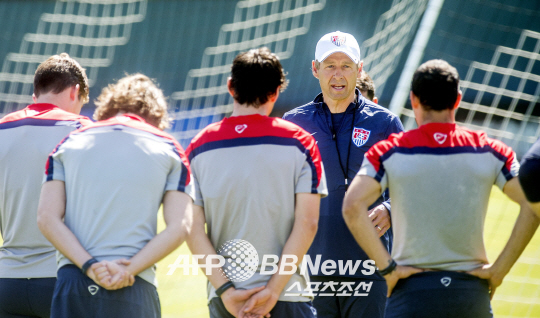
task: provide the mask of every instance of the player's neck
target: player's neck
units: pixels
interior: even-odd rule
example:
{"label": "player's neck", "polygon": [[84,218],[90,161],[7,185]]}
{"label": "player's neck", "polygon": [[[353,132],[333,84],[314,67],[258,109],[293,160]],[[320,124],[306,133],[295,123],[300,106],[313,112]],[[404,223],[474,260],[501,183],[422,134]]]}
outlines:
{"label": "player's neck", "polygon": [[76,114],[80,113],[74,107],[73,103],[69,103],[69,92],[67,89],[62,92],[57,94],[50,92],[46,94],[42,94],[34,100],[36,104],[52,104],[64,110]]}
{"label": "player's neck", "polygon": [[350,104],[354,102],[356,95],[357,94],[352,94],[349,98],[341,100],[333,100],[329,98],[328,98],[323,95],[323,100],[324,102],[328,107],[331,113],[341,113],[345,112]]}
{"label": "player's neck", "polygon": [[419,126],[426,124],[433,123],[455,123],[455,121],[454,110],[432,111],[423,111],[421,117],[416,119]]}
{"label": "player's neck", "polygon": [[233,107],[233,113],[232,111],[231,117],[238,116],[245,116],[257,114],[264,116],[268,116],[271,112],[273,108],[273,103],[271,104],[268,102],[256,108],[257,107],[250,106],[246,104],[238,104],[235,100]]}

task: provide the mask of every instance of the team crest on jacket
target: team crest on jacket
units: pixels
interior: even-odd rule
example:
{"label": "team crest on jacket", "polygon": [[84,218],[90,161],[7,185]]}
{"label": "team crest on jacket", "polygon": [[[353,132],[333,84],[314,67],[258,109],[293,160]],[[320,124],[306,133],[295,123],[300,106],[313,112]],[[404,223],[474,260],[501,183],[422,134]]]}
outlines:
{"label": "team crest on jacket", "polygon": [[354,127],[352,135],[352,140],[357,147],[360,147],[365,144],[368,140],[370,135],[370,131],[365,129],[361,128]]}
{"label": "team crest on jacket", "polygon": [[333,44],[337,45],[335,46],[340,46],[344,44],[346,40],[346,37],[344,36],[331,36],[331,40]]}

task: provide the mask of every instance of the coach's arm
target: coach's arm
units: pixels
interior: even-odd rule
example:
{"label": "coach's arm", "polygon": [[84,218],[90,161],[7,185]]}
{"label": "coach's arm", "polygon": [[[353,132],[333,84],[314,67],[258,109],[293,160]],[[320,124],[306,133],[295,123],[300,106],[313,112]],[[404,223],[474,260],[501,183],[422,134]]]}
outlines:
{"label": "coach's arm", "polygon": [[[374,178],[364,175],[357,175],[353,180],[345,196],[343,206],[343,217],[348,227],[359,245],[376,264],[379,269],[383,269],[390,265],[393,260],[381,242],[374,226],[368,215],[368,207],[375,202],[380,195],[381,191],[381,186]],[[421,269],[405,266],[397,266],[395,270],[384,276],[388,286],[388,296],[390,296],[395,285],[399,279],[406,278],[411,275],[422,271]]]}
{"label": "coach's arm", "polygon": [[[295,219],[291,233],[284,246],[277,268],[282,268],[281,264],[284,255],[295,255],[297,258],[296,266],[298,268],[314,239],[318,228],[320,201],[321,195],[309,193],[297,193],[295,203]],[[263,315],[269,313],[276,304],[281,293],[293,274],[281,274],[277,271],[270,279],[265,289],[254,295],[246,304],[242,310],[242,315],[239,317],[253,317],[253,315]]]}
{"label": "coach's arm", "polygon": [[488,279],[490,284],[492,298],[496,289],[501,283],[521,254],[535,233],[540,223],[540,217],[535,214],[530,206],[518,181],[518,177],[514,177],[504,185],[503,191],[510,199],[516,202],[520,205],[520,212],[517,219],[509,239],[501,253],[492,265],[488,264],[478,269],[468,273],[484,279]]}
{"label": "coach's arm", "polygon": [[[43,234],[53,245],[57,250],[70,260],[77,266],[81,268],[85,262],[93,258],[84,248],[80,243],[75,235],[65,224],[63,220],[64,219],[66,203],[65,184],[63,181],[53,180],[43,184],[40,197],[37,214],[37,223],[40,230]],[[109,272],[105,262],[101,262],[91,265],[86,274],[99,285],[107,289],[117,289],[133,285],[134,281],[134,277],[122,271],[113,276]],[[119,264],[129,264],[124,260],[120,260],[117,264],[111,262],[111,266],[121,266]]]}

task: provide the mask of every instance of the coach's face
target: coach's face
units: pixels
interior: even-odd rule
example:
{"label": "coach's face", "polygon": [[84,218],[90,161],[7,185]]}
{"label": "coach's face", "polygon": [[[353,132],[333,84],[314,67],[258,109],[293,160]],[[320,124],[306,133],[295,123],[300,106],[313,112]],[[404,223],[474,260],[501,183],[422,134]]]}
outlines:
{"label": "coach's face", "polygon": [[323,96],[334,101],[353,99],[355,90],[356,80],[361,74],[362,64],[360,64],[360,67],[356,64],[345,54],[340,52],[336,52],[327,57],[324,61],[320,63],[319,68],[313,62],[313,75],[319,80]]}

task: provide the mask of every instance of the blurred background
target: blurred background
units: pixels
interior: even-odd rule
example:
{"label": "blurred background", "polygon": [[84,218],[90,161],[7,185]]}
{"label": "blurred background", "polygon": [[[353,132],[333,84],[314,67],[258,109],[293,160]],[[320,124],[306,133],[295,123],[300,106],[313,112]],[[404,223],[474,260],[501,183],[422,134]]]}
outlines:
{"label": "blurred background", "polygon": [[[232,102],[225,85],[233,58],[240,52],[265,45],[279,56],[290,80],[289,88],[280,96],[273,114],[278,116],[295,107],[310,102],[321,90],[310,69],[316,43],[322,35],[337,30],[353,34],[360,44],[364,68],[374,80],[380,104],[399,114],[407,130],[416,127],[407,98],[413,72],[420,63],[437,58],[446,60],[459,70],[464,97],[457,114],[457,120],[468,127],[485,130],[492,137],[502,140],[513,147],[520,158],[540,135],[540,0],[250,0],[82,0],[78,1],[28,0],[1,0],[0,5],[0,57],[2,64],[0,75],[0,117],[31,103],[33,76],[37,65],[53,54],[67,52],[85,67],[90,80],[90,102],[81,112],[91,118],[94,110],[94,101],[104,87],[127,74],[140,72],[154,78],[169,98],[169,108],[174,121],[170,131],[185,148],[193,136],[208,124],[220,120],[232,110]],[[497,317],[540,317],[540,243],[537,235],[518,264],[519,272],[509,276],[493,302]],[[486,226],[486,243],[491,255],[496,256],[510,231],[517,209],[497,192],[491,203]]]}

